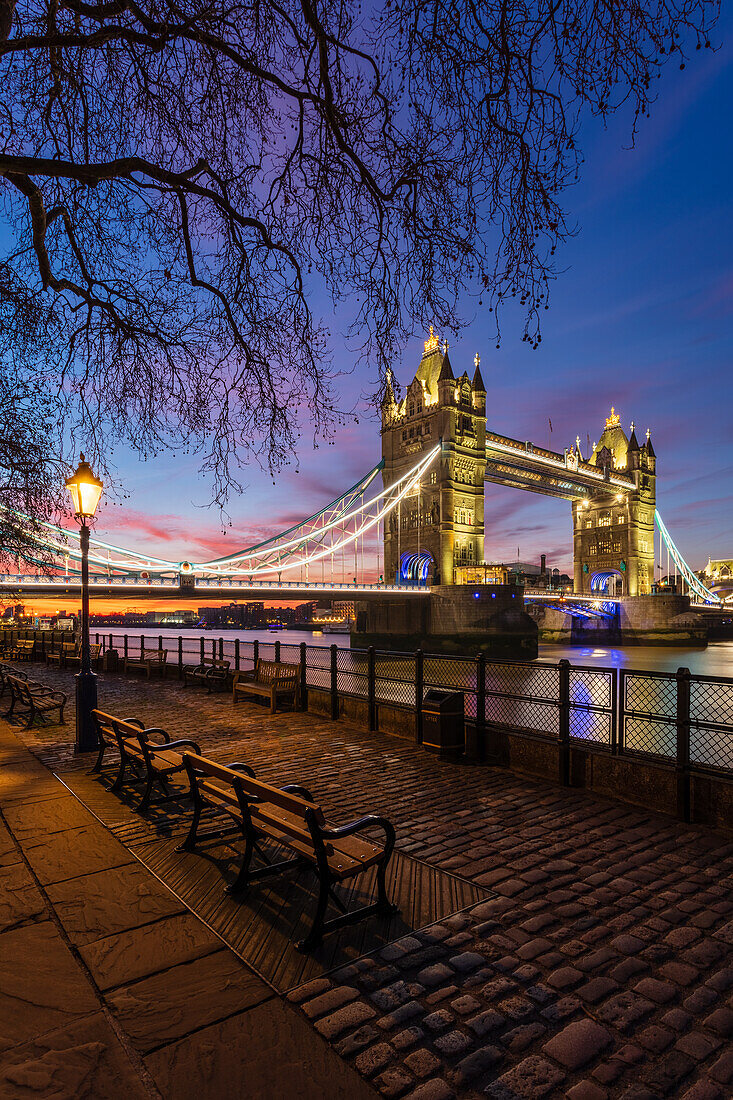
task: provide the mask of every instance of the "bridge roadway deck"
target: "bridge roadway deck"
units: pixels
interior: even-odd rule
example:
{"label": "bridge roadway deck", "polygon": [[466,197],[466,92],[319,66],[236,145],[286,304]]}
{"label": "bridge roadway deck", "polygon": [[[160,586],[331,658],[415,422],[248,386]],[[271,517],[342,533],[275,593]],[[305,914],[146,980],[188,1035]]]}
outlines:
{"label": "bridge roadway deck", "polygon": [[[366,1096],[368,1091],[415,1100],[564,1097],[574,1100],[682,1096],[690,1100],[721,1100],[733,1092],[733,841],[660,815],[493,769],[441,763],[408,742],[302,714],[269,715],[253,703],[233,708],[228,696],[209,696],[174,682],[138,682],[103,674],[99,683],[101,705],[201,740],[203,750],[222,760],[246,760],[264,779],[305,783],[338,821],[376,810],[394,819],[401,859],[419,861],[425,887],[444,874],[491,896],[385,946],[374,928],[365,929],[358,962],[348,951],[340,966],[283,996],[256,973],[262,963],[256,945],[243,950],[244,964],[191,917],[181,903],[137,861],[182,828],[172,812],[133,819],[124,801],[102,791],[92,797],[82,761],[71,754],[72,724],[24,732],[1,723],[0,803],[4,814],[3,844],[6,882],[17,887],[3,916],[0,1017],[13,1022],[3,1034],[0,1073],[5,1095],[24,1096],[65,1080],[68,1095],[118,1096],[119,1082],[130,1081],[126,1096],[219,1097],[246,1084],[250,1098]],[[23,752],[18,739],[88,801],[107,829]],[[208,875],[208,860],[194,858],[182,878]],[[72,686],[71,673],[36,670],[44,680]],[[28,945],[48,939],[41,973]],[[28,969],[28,988],[18,987],[18,973]]]}

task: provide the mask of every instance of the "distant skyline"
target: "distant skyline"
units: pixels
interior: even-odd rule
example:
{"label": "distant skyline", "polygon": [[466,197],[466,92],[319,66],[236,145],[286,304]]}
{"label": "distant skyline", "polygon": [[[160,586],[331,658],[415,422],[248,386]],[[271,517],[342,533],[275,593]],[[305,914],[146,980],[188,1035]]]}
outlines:
{"label": "distant skyline", "polygon": [[[472,371],[474,354],[479,351],[487,395],[488,428],[561,451],[580,436],[583,453],[599,436],[613,404],[627,433],[634,419],[640,439],[649,426],[658,460],[658,509],[690,566],[700,569],[709,557],[733,557],[733,434],[731,430],[731,340],[733,305],[730,106],[733,101],[732,18],[726,11],[715,38],[721,50],[695,54],[684,71],[669,68],[659,83],[659,102],[641,125],[635,148],[629,149],[629,118],[619,116],[605,130],[599,125],[586,127],[581,142],[586,160],[579,185],[565,193],[565,202],[579,233],[556,256],[561,273],[551,291],[550,309],[543,315],[543,340],[537,352],[521,341],[520,314],[505,314],[501,346],[497,351],[491,315],[474,303],[463,302],[463,312],[477,311],[474,321],[457,336],[447,331],[454,372]],[[111,542],[175,559],[204,559],[235,550],[273,534],[329,502],[380,459],[379,423],[368,415],[362,397],[375,383],[365,373],[346,373],[338,380],[343,407],[355,407],[360,420],[339,431],[334,445],[311,450],[305,425],[298,472],[291,466],[273,480],[254,466],[243,471],[244,493],[230,502],[231,525],[224,536],[216,513],[206,508],[210,487],[198,478],[196,456],[161,456],[145,464],[123,449],[113,457],[127,500],[101,508],[95,533]],[[544,551],[550,563],[572,573],[572,528],[569,504],[528,493],[486,485],[486,560],[538,559]],[[410,381],[421,357],[423,334],[418,332],[393,370],[403,385]],[[355,359],[342,337],[333,336],[334,366],[349,372]],[[328,318],[329,328],[338,334],[340,318]]]}

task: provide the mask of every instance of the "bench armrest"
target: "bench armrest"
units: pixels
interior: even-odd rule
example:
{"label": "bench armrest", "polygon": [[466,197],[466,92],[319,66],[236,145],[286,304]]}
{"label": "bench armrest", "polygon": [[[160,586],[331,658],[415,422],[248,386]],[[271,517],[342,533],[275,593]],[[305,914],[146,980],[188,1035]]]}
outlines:
{"label": "bench armrest", "polygon": [[64,705],[67,702],[68,696],[62,691],[47,690],[41,694],[42,693],[31,693],[35,695],[40,695],[41,700],[50,700],[63,701]]}
{"label": "bench armrest", "polygon": [[389,853],[393,849],[396,837],[394,827],[390,821],[379,815],[369,814],[341,827],[327,828],[321,828],[320,833],[323,839],[330,840],[335,840],[350,836],[374,826],[381,828],[384,832],[386,840],[385,848]]}
{"label": "bench armrest", "polygon": [[166,745],[170,743],[170,736],[164,729],[152,727],[153,728],[142,729],[142,733],[144,736],[145,740],[150,741],[151,739],[150,734],[158,734],[162,736],[163,740]]}
{"label": "bench armrest", "polygon": [[165,750],[176,749],[185,746],[192,748],[197,755],[201,756],[201,750],[199,745],[194,741],[190,739],[181,739],[174,741],[168,741],[165,745]]}
{"label": "bench armrest", "polygon": [[256,678],[256,674],[255,670],[241,670],[234,673],[234,683],[242,681],[254,681]]}
{"label": "bench armrest", "polygon": [[127,724],[137,726],[141,731],[145,729],[144,724],[139,719],[135,718],[127,718],[127,717],[122,720]]}
{"label": "bench armrest", "polygon": [[251,778],[256,778],[254,770],[247,764],[240,762],[234,762],[226,765],[226,767],[236,771],[240,771],[246,774]]}
{"label": "bench armrest", "polygon": [[290,793],[297,794],[308,802],[315,803],[315,799],[309,791],[301,785],[295,784],[288,784],[288,785],[281,787],[280,790],[285,793]]}

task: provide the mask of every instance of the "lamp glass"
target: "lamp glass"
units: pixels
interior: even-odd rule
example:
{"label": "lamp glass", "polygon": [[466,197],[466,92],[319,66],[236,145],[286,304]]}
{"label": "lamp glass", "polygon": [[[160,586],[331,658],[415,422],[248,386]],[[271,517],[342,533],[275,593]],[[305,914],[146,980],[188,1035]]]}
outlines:
{"label": "lamp glass", "polygon": [[103,484],[93,473],[82,453],[80,463],[74,475],[66,480],[66,486],[71,496],[75,514],[81,518],[93,518],[103,490]]}

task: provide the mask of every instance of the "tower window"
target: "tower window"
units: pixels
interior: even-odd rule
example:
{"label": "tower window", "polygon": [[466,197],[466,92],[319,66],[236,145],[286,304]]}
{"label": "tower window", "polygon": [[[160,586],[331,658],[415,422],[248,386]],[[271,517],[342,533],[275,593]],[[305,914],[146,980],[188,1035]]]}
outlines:
{"label": "tower window", "polygon": [[611,512],[604,512],[599,515],[598,520],[598,527],[606,527],[611,526]]}

